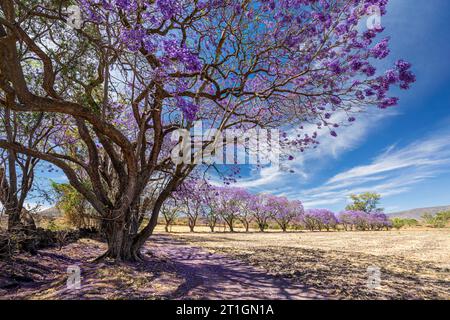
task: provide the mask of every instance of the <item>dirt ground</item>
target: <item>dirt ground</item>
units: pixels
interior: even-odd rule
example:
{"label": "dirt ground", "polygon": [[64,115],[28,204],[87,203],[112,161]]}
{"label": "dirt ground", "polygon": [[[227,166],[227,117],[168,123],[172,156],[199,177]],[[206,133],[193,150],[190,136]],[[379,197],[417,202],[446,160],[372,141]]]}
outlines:
{"label": "dirt ground", "polygon": [[[60,250],[54,249],[41,250],[38,255],[33,256],[22,254],[9,261],[0,261],[0,299],[184,299],[213,299],[220,300],[239,299],[324,299],[325,297],[315,290],[306,287],[290,279],[267,274],[263,269],[251,266],[244,262],[225,255],[211,253],[201,248],[186,243],[169,235],[158,234],[149,242],[144,250],[146,257],[144,262],[135,264],[123,263],[117,265],[109,261],[97,264],[90,262],[106,249],[104,244],[91,240],[83,240],[67,245]],[[76,266],[80,271],[81,288],[71,288],[66,285],[69,278],[68,269]]]}
{"label": "dirt ground", "polygon": [[[147,261],[137,264],[122,263],[117,265],[107,261],[99,264],[89,262],[105,250],[105,244],[96,241],[84,239],[66,246],[60,250],[53,248],[40,251],[38,255],[33,256],[22,254],[9,261],[0,261],[0,299],[228,299],[450,299],[450,230],[413,230],[382,232],[337,232],[327,233],[295,232],[284,234],[280,232],[264,233],[207,233],[205,228],[199,228],[195,234],[187,233],[186,227],[175,227],[170,235],[163,232],[163,227],[158,227],[156,234],[146,245],[144,251]],[[67,287],[68,271],[69,266],[79,266],[81,271],[81,289],[71,289]],[[380,270],[380,282],[369,282],[376,274],[368,272],[368,268]]]}
{"label": "dirt ground", "polygon": [[[285,233],[274,231],[262,233],[254,232],[246,233],[240,230],[234,233],[224,232],[210,233],[206,227],[198,227],[195,233],[191,234],[186,226],[173,226],[172,233],[190,240],[190,242],[199,244],[203,246],[219,247],[227,247],[252,248],[272,246],[276,245],[282,247],[311,249],[332,250],[361,253],[380,256],[393,255],[415,260],[435,263],[446,268],[450,268],[450,228],[444,229],[434,229],[430,228],[367,232],[289,232]],[[157,232],[163,232],[162,228],[158,226]]]}
{"label": "dirt ground", "polygon": [[[185,227],[174,227],[174,234],[193,245],[203,247],[211,252],[229,255],[251,265],[265,269],[268,274],[289,278],[308,287],[327,292],[326,296],[345,299],[450,299],[450,229],[417,229],[383,232],[293,232],[285,234],[280,232],[258,233],[219,233],[211,234],[200,228],[198,233],[187,233]],[[376,276],[373,270],[380,270],[380,281],[373,285],[368,284],[368,280]]]}

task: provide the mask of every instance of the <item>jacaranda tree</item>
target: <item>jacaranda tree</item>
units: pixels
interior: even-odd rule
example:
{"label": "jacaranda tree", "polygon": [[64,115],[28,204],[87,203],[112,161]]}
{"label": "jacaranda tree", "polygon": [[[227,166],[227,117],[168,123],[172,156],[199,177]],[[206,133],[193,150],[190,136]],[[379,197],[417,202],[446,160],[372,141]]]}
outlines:
{"label": "jacaranda tree", "polygon": [[178,207],[175,199],[173,198],[168,198],[164,203],[161,209],[161,211],[165,221],[165,229],[166,233],[171,231],[171,227],[175,222],[175,221],[179,216],[179,207]]}
{"label": "jacaranda tree", "polygon": [[291,223],[296,217],[303,216],[304,211],[302,203],[299,201],[290,201],[285,197],[280,197],[270,196],[268,202],[270,206],[271,210],[273,214],[273,218],[282,230],[284,232],[286,232],[288,227]]}
{"label": "jacaranda tree", "polygon": [[317,230],[322,231],[324,228],[328,231],[337,227],[338,221],[333,212],[329,210],[325,209],[310,209],[305,212],[304,217],[304,224],[306,228],[312,231]]}
{"label": "jacaranda tree", "polygon": [[[27,228],[20,217],[27,213],[25,206],[25,201],[29,199],[29,194],[36,188],[35,181],[36,176],[35,171],[40,164],[40,171],[52,171],[55,169],[42,163],[40,159],[29,154],[20,154],[11,149],[4,149],[0,151],[0,203],[3,207],[6,215],[8,216],[8,232],[16,232]],[[43,113],[18,113],[7,108],[0,108],[0,115],[1,119],[0,126],[0,138],[12,144],[20,144],[39,151],[43,154],[50,152],[53,145],[49,140],[55,129],[54,120]],[[33,219],[29,215],[29,219]]]}
{"label": "jacaranda tree", "polygon": [[237,205],[238,209],[238,218],[242,224],[247,233],[252,222],[254,217],[253,218],[252,204],[257,201],[256,197],[245,189],[241,188],[236,188],[234,193],[236,198],[238,201]]}
{"label": "jacaranda tree", "polygon": [[208,190],[208,185],[201,180],[193,179],[185,180],[183,184],[181,184],[173,194],[174,199],[175,198],[178,210],[186,216],[188,220],[188,225],[191,232],[194,232],[195,226],[197,225],[198,219],[202,216],[205,209],[205,199],[204,195]]}
{"label": "jacaranda tree", "polygon": [[254,201],[251,206],[253,213],[254,219],[260,231],[263,232],[268,228],[268,224],[271,219],[273,219],[273,212],[270,201],[271,195],[261,194],[256,196]]}
{"label": "jacaranda tree", "polygon": [[[153,232],[162,204],[194,168],[195,164],[174,162],[170,156],[171,143],[170,134],[177,129],[190,129],[194,120],[202,120],[205,127],[219,129],[273,127],[296,130],[282,145],[301,150],[315,141],[316,134],[302,132],[304,123],[311,123],[337,137],[339,125],[333,115],[346,114],[349,123],[356,119],[355,114],[375,106],[383,109],[397,104],[397,98],[388,96],[390,87],[396,85],[406,90],[414,79],[409,63],[400,60],[390,69],[377,71],[372,61],[387,58],[389,39],[377,37],[383,28],[363,29],[359,23],[365,19],[368,8],[376,4],[384,15],[388,0],[206,0],[84,0],[72,1],[81,8],[82,23],[75,30],[68,26],[67,2],[48,0],[1,0],[0,5],[0,107],[22,113],[39,112],[55,117],[61,124],[61,132],[72,132],[75,146],[68,154],[65,148],[55,148],[51,154],[45,154],[33,147],[0,139],[0,147],[47,161],[62,169],[73,187],[84,196],[104,220],[108,249],[104,256],[122,260],[140,260],[140,248]],[[148,220],[142,218],[143,213],[141,197],[149,182],[159,182]],[[25,60],[35,60],[35,68],[24,68]],[[212,142],[205,141],[203,147]]]}

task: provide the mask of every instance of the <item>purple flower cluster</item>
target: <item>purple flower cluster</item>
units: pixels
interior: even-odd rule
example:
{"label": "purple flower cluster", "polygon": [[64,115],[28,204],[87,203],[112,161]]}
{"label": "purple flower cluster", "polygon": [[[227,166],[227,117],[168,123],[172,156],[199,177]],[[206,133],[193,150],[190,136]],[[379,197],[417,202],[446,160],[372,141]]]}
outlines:
{"label": "purple flower cluster", "polygon": [[181,97],[177,97],[176,99],[177,101],[177,105],[182,112],[184,116],[187,120],[191,122],[195,120],[198,110],[199,109],[197,105],[190,101],[186,99]]}
{"label": "purple flower cluster", "polygon": [[195,54],[184,45],[180,45],[180,43],[174,40],[168,40],[163,42],[163,48],[167,58],[173,61],[173,60],[181,62],[185,66],[186,70],[192,72],[201,70],[202,64],[197,55]]}
{"label": "purple flower cluster", "polygon": [[299,201],[291,201],[285,197],[278,197],[271,195],[267,200],[267,204],[272,212],[272,217],[284,232],[286,232],[289,225],[295,220],[301,219],[304,211],[302,203]]}
{"label": "purple flower cluster", "polygon": [[389,55],[390,51],[388,47],[389,42],[389,38],[386,38],[384,39],[373,47],[370,51],[371,56],[377,59],[383,59],[387,57]]}
{"label": "purple flower cluster", "polygon": [[361,231],[370,230],[379,230],[391,228],[392,224],[388,217],[383,213],[375,212],[377,213],[368,213],[360,211],[344,211],[338,214],[338,219],[339,223],[343,226],[345,230],[357,230]]}
{"label": "purple flower cluster", "polygon": [[304,226],[308,229],[312,231],[317,230],[321,231],[321,230],[325,229],[328,231],[337,227],[338,221],[333,212],[329,210],[325,209],[311,209],[306,211],[303,218]]}
{"label": "purple flower cluster", "polygon": [[175,15],[180,13],[181,6],[180,5],[179,1],[175,0],[157,0],[157,2],[156,3],[161,13],[163,18],[166,20],[168,20],[175,16]]}

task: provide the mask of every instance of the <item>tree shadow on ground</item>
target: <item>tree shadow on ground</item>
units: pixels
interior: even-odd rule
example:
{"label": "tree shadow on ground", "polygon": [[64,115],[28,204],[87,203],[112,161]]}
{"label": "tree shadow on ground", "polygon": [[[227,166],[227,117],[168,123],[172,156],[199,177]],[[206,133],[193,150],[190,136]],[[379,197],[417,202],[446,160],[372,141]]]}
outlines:
{"label": "tree shadow on ground", "polygon": [[[449,269],[440,267],[430,263],[410,260],[394,256],[377,256],[368,254],[286,247],[259,248],[253,251],[248,248],[244,251],[237,248],[214,248],[214,250],[241,260],[250,265],[257,266],[265,269],[270,274],[292,279],[297,282],[319,290],[326,290],[330,295],[340,299],[449,299],[450,277]],[[374,277],[367,268],[380,268],[380,282],[373,285],[367,282]]]}
{"label": "tree shadow on ground", "polygon": [[[42,250],[35,256],[23,254],[8,261],[0,261],[1,276],[0,281],[0,299],[199,299],[287,299],[318,298],[318,294],[288,280],[275,276],[268,275],[263,271],[237,260],[221,255],[213,254],[199,248],[190,246],[181,241],[168,236],[159,235],[153,238],[145,247],[146,258],[144,262],[135,264],[125,263],[116,264],[111,261],[96,263],[89,262],[105,250],[105,244],[92,240],[84,240],[65,246],[61,250],[51,249]],[[66,271],[69,266],[79,266],[81,273],[81,289],[71,289],[66,285],[70,274]]]}

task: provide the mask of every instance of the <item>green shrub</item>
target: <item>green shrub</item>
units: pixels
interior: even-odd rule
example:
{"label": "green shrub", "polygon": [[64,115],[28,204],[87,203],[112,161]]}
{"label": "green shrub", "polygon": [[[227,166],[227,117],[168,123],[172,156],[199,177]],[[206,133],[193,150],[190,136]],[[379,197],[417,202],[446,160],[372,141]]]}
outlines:
{"label": "green shrub", "polygon": [[398,230],[405,226],[410,227],[416,226],[419,224],[417,220],[416,219],[404,218],[393,218],[391,220],[393,227],[397,229]]}
{"label": "green shrub", "polygon": [[426,224],[431,226],[435,228],[444,228],[449,223],[450,219],[450,211],[443,211],[445,212],[440,212],[438,213],[434,216],[428,213],[424,214],[422,217]]}

